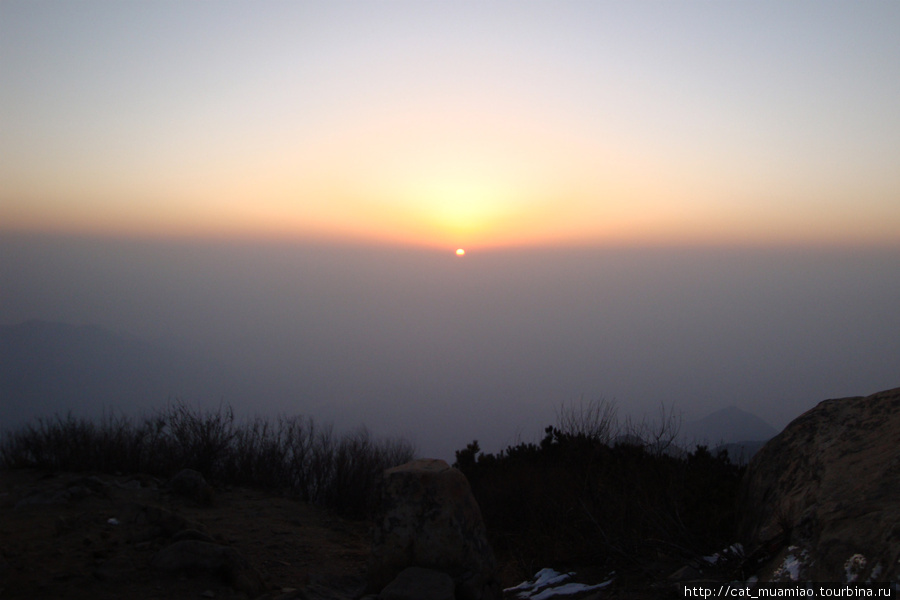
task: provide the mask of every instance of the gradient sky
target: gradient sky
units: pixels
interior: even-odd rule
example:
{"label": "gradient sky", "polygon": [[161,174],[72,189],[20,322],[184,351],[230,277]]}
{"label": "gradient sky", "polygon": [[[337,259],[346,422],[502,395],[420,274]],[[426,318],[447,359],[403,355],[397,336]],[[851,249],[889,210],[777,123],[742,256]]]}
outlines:
{"label": "gradient sky", "polygon": [[471,248],[508,245],[709,243],[770,244],[896,244],[900,239],[900,2],[155,2],[3,0],[0,4],[0,230],[154,236],[328,239]]}
{"label": "gradient sky", "polygon": [[[694,418],[733,404],[780,427],[825,398],[869,394],[900,383],[900,2],[599,2],[271,2],[0,0],[0,326],[36,319],[102,328],[213,361],[239,381],[221,393],[222,381],[201,381],[193,392],[172,388],[171,396],[206,402],[227,401],[242,413],[302,413],[349,428],[363,423],[378,432],[412,433],[425,454],[447,458],[474,438],[489,450],[540,433],[561,403],[602,396],[619,402],[622,416],[649,414],[665,403]],[[0,426],[52,410],[105,411],[92,396],[68,406],[13,408],[0,396]],[[151,407],[168,400],[138,389]]]}

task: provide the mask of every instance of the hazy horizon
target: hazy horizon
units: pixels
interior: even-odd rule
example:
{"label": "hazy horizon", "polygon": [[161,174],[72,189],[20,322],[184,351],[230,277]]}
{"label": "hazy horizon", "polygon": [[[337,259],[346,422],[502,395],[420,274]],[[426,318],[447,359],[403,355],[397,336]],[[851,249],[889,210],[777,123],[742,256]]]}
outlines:
{"label": "hazy horizon", "polygon": [[732,403],[780,426],[824,398],[866,394],[900,385],[900,181],[896,166],[900,151],[900,2],[462,2],[112,1],[3,0],[0,14],[0,325],[35,319],[97,325],[216,359],[241,379],[237,409],[308,414],[346,428],[364,424],[379,432],[414,434],[423,450],[447,453],[476,438],[495,449],[552,421],[554,406],[583,397],[616,400],[623,414],[654,412],[660,403],[677,405],[690,418]]}
{"label": "hazy horizon", "polygon": [[[620,416],[654,415],[661,404],[675,408],[691,420],[731,404],[760,416],[778,428],[825,398],[867,394],[898,385],[900,338],[898,255],[894,249],[598,248],[496,250],[457,257],[450,253],[411,248],[283,243],[169,242],[24,236],[0,241],[3,255],[16,257],[0,266],[3,325],[34,319],[99,326],[223,363],[240,384],[223,390],[221,381],[183,399],[211,407],[224,400],[242,414],[305,414],[345,429],[363,425],[382,435],[408,434],[424,452],[448,457],[474,438],[490,451],[537,437],[561,403],[601,397],[618,403]],[[176,389],[169,398],[146,399],[149,407],[183,395]]]}

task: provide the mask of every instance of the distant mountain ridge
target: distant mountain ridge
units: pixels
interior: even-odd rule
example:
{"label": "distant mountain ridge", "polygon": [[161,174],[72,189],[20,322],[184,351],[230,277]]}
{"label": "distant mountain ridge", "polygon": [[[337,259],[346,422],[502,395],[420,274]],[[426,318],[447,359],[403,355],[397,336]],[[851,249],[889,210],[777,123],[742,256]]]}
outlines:
{"label": "distant mountain ridge", "polygon": [[205,363],[173,350],[130,336],[117,334],[96,325],[78,326],[66,323],[32,320],[14,325],[0,326],[0,427],[13,427],[36,416],[49,417],[56,413],[64,414],[70,411],[78,415],[96,415],[107,409],[133,410],[157,405],[170,399],[209,396],[213,391],[206,388],[204,382],[215,381],[218,392],[224,388],[225,372],[212,363]]}
{"label": "distant mountain ridge", "polygon": [[681,431],[684,439],[712,445],[740,443],[751,441],[765,441],[775,436],[778,432],[774,427],[756,415],[733,406],[729,406],[714,412],[702,418],[684,424]]}
{"label": "distant mountain ridge", "polygon": [[758,416],[733,406],[729,406],[714,412],[702,418],[685,423],[682,427],[680,436],[690,448],[699,445],[707,445],[714,453],[725,449],[733,463],[746,464],[766,442],[777,434],[778,430]]}
{"label": "distant mountain ridge", "polygon": [[[106,408],[128,413],[156,407],[169,400],[207,401],[236,400],[258,397],[253,390],[260,389],[256,383],[246,381],[246,374],[193,354],[126,334],[118,334],[97,325],[77,325],[31,319],[20,324],[0,326],[0,430],[16,427],[37,417],[50,417],[71,411],[78,416],[99,416]],[[679,445],[688,450],[700,443],[714,450],[725,448],[734,460],[748,460],[764,442],[777,434],[776,429],[755,415],[732,406],[717,411],[701,419],[687,422],[681,428]]]}

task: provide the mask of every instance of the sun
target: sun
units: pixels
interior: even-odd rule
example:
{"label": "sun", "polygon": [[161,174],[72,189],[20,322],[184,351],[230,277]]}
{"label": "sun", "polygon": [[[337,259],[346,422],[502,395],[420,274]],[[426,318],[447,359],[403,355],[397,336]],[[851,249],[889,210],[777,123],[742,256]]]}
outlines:
{"label": "sun", "polygon": [[457,256],[461,257],[465,255],[466,251],[462,248],[458,248],[455,252],[456,256]]}

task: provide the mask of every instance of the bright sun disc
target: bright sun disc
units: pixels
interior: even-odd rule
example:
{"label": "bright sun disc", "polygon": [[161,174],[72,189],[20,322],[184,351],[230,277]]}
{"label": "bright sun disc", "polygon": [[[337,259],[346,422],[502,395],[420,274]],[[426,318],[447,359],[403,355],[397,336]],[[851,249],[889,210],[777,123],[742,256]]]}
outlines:
{"label": "bright sun disc", "polygon": [[465,254],[465,250],[461,248],[460,248],[456,250],[455,253],[458,256],[464,256]]}

